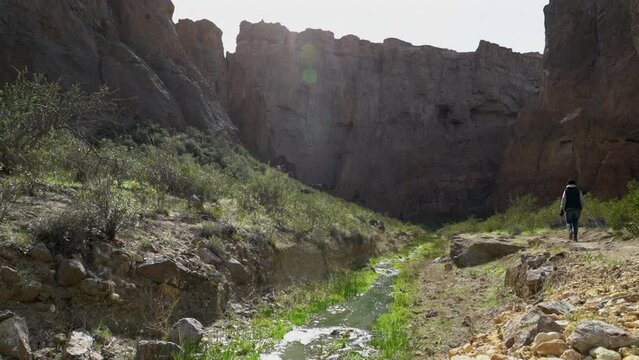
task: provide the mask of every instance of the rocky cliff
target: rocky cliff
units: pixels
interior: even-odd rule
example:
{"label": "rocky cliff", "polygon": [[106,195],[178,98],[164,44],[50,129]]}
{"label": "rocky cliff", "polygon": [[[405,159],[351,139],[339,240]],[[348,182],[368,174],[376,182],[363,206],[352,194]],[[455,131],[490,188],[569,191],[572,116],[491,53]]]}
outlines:
{"label": "rocky cliff", "polygon": [[228,56],[228,110],[247,146],[264,160],[280,165],[306,183],[321,185],[339,196],[406,219],[419,220],[479,215],[489,212],[488,199],[500,166],[510,127],[522,106],[536,102],[541,74],[541,56],[537,54],[518,54],[490,43],[482,42],[475,53],[462,53],[426,46],[416,46],[394,39],[388,39],[382,44],[375,44],[350,35],[336,40],[331,32],[312,30],[295,33],[278,24],[253,24],[244,22],[241,26],[236,53]]}
{"label": "rocky cliff", "polygon": [[[168,0],[104,0],[88,1],[66,0],[55,1],[37,0],[0,0],[0,84],[15,77],[19,68],[44,73],[54,79],[60,78],[65,84],[80,83],[86,90],[94,90],[105,84],[115,91],[115,97],[122,99],[131,121],[150,119],[161,124],[180,128],[191,126],[227,129],[232,126],[217,96],[219,55],[223,53],[219,30],[206,23],[180,23],[180,36],[172,22],[173,4]],[[216,59],[204,65],[203,60],[208,58]]]}
{"label": "rocky cliff", "polygon": [[516,121],[495,190],[495,201],[502,207],[513,194],[534,193],[545,201],[558,197],[565,182],[570,176],[578,179],[583,188],[599,197],[607,198],[620,195],[625,192],[628,180],[639,178],[639,31],[639,2],[634,0],[552,0],[545,9],[546,21],[546,46],[542,86],[539,106],[525,108]]}

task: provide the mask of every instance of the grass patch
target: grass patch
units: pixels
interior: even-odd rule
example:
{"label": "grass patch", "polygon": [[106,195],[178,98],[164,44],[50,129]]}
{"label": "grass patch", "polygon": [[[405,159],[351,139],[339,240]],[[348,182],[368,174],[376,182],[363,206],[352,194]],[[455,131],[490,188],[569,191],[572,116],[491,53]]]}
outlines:
{"label": "grass patch", "polygon": [[[375,336],[372,343],[379,351],[379,357],[385,359],[409,359],[413,358],[411,343],[413,332],[410,322],[412,317],[411,309],[417,297],[417,282],[426,259],[444,255],[446,251],[445,240],[440,237],[422,236],[417,240],[422,244],[417,247],[406,261],[398,260],[394,262],[399,271],[399,275],[394,281],[393,299],[388,312],[377,319],[374,328]],[[399,259],[406,256],[406,252],[394,258]]]}
{"label": "grass patch", "polygon": [[372,270],[368,268],[357,271],[350,271],[336,275],[325,282],[313,283],[301,288],[279,295],[275,302],[276,306],[268,304],[260,308],[257,315],[247,324],[235,323],[235,328],[230,335],[226,329],[221,336],[229,337],[230,341],[207,344],[199,348],[191,348],[176,359],[259,359],[259,355],[269,350],[290,331],[296,326],[300,326],[308,323],[314,315],[326,310],[331,306],[343,302],[349,298],[368,290],[377,278],[377,274]]}
{"label": "grass patch", "polygon": [[[528,195],[516,199],[511,204],[510,208],[504,212],[496,214],[488,218],[481,220],[473,218],[458,223],[446,225],[438,232],[443,236],[449,238],[456,234],[463,233],[502,233],[514,235],[525,234],[539,234],[554,228],[564,227],[564,219],[558,215],[560,204],[559,199],[545,206],[540,206],[535,197]],[[639,237],[639,183],[634,181],[628,185],[628,194],[622,198],[605,201],[599,200],[589,195],[586,196],[586,206],[582,212],[580,221],[582,225],[593,227],[603,227],[608,226],[629,237]]]}

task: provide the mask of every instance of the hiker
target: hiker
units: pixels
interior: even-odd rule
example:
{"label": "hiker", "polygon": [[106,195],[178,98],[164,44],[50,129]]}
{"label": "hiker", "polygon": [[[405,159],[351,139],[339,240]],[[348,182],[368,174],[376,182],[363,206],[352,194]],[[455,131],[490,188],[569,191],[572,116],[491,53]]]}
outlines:
{"label": "hiker", "polygon": [[577,241],[578,237],[578,223],[581,211],[585,205],[585,200],[581,191],[578,187],[576,181],[571,179],[568,183],[562,195],[560,211],[560,216],[565,216],[567,226],[569,233],[569,239],[572,240]]}

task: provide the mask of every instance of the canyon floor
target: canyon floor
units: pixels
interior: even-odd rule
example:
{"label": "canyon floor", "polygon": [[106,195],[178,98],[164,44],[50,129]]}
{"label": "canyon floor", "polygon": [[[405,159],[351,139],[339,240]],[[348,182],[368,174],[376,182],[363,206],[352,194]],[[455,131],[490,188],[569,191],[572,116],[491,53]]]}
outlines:
{"label": "canyon floor", "polygon": [[[560,303],[568,308],[564,314],[549,314],[564,331],[558,342],[568,338],[582,320],[599,320],[626,330],[630,334],[639,335],[639,245],[638,239],[619,241],[611,232],[585,229],[579,242],[568,241],[564,231],[554,231],[535,236],[506,237],[509,241],[529,245],[527,250],[482,265],[465,268],[458,268],[449,263],[428,262],[420,274],[419,291],[413,310],[416,335],[414,339],[414,358],[437,359],[535,359],[558,358],[561,353],[555,355],[536,353],[531,342],[542,328],[532,329],[521,319],[539,304]],[[534,293],[522,298],[516,295],[512,286],[527,286],[508,280],[509,269],[515,269],[521,258],[538,256],[553,262]],[[514,332],[518,336],[529,337],[526,345],[508,348],[509,336]],[[467,237],[479,239],[491,240],[505,237],[488,234],[475,234]],[[624,349],[626,355],[637,352],[637,348]]]}

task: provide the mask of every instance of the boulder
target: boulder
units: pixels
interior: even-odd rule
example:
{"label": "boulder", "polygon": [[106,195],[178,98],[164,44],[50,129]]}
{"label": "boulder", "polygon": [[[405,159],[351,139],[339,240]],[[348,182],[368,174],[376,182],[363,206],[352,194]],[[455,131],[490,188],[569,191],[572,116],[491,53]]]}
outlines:
{"label": "boulder", "polygon": [[574,308],[571,304],[564,301],[546,301],[548,302],[543,302],[536,305],[535,307],[542,311],[542,312],[546,314],[563,315],[571,314],[574,310]]}
{"label": "boulder", "polygon": [[198,344],[201,340],[204,335],[204,328],[202,324],[197,320],[193,318],[183,318],[174,324],[170,333],[169,337],[170,341],[179,344]]}
{"label": "boulder", "polygon": [[453,262],[459,267],[468,267],[483,264],[504,256],[519,252],[520,251],[526,249],[525,245],[516,244],[511,241],[491,238],[466,238],[458,236],[454,237],[450,246],[450,256]]}
{"label": "boulder", "polygon": [[627,332],[620,328],[597,320],[587,320],[579,323],[567,341],[581,353],[587,353],[591,350],[598,347],[602,347],[615,350],[623,347],[627,347],[635,345],[639,345],[639,338],[633,336]]}
{"label": "boulder", "polygon": [[73,286],[79,284],[82,280],[86,278],[86,271],[83,265],[79,260],[75,259],[65,259],[60,262],[57,273],[57,281],[60,286],[66,287]]}
{"label": "boulder", "polygon": [[583,356],[579,353],[576,351],[572,349],[568,349],[570,350],[566,350],[560,357],[560,359],[565,360],[582,360],[583,358]]}
{"label": "boulder", "polygon": [[547,252],[542,254],[522,254],[520,263],[507,269],[505,276],[505,285],[513,289],[516,294],[522,298],[533,297],[540,293],[544,286],[546,281],[555,271],[555,266],[549,262],[551,258],[550,253]]}
{"label": "boulder", "polygon": [[29,281],[21,286],[20,293],[18,299],[20,302],[29,303],[35,301],[43,290],[43,284],[37,281]]}
{"label": "boulder", "polygon": [[92,337],[85,333],[81,331],[73,331],[71,333],[65,349],[63,353],[63,360],[93,360],[91,356],[93,344],[94,341]]}
{"label": "boulder", "polygon": [[0,356],[22,360],[31,360],[31,349],[29,343],[29,337],[28,328],[25,320],[21,317],[16,316],[15,314],[9,311],[0,311]]}
{"label": "boulder", "polygon": [[4,266],[0,267],[0,279],[9,285],[14,285],[18,284],[21,280],[20,274],[14,269],[8,266]]}
{"label": "boulder", "polygon": [[232,279],[236,284],[241,285],[247,284],[250,280],[250,275],[245,266],[234,258],[230,258],[225,264],[226,268],[229,270]]}
{"label": "boulder", "polygon": [[202,261],[203,262],[207,264],[214,265],[219,265],[223,263],[223,261],[215,254],[209,249],[207,248],[201,248],[199,249],[198,250],[198,255]]}
{"label": "boulder", "polygon": [[176,344],[171,342],[163,341],[155,341],[157,340],[150,341],[142,340],[138,342],[135,358],[135,360],[169,360],[173,358],[173,354],[179,353],[183,352],[183,348]]}
{"label": "boulder", "polygon": [[30,256],[36,260],[41,261],[47,263],[51,262],[54,260],[52,255],[48,248],[43,244],[39,244],[35,245],[31,248],[29,252]]}
{"label": "boulder", "polygon": [[80,288],[85,294],[93,296],[105,296],[111,294],[115,290],[115,286],[113,282],[96,279],[84,279],[79,285]]}
{"label": "boulder", "polygon": [[540,343],[533,347],[533,350],[536,354],[541,355],[557,357],[561,356],[564,352],[570,349],[570,345],[567,344],[564,340],[560,339],[555,339]]}
{"label": "boulder", "polygon": [[192,287],[198,282],[205,279],[197,273],[190,270],[180,263],[172,259],[169,259],[163,256],[158,257],[147,260],[136,268],[136,273],[141,276],[149,279],[158,284],[168,284],[178,289],[184,290]]}
{"label": "boulder", "polygon": [[506,346],[514,350],[518,349],[526,345],[530,345],[539,333],[552,333],[550,332],[562,333],[564,328],[547,315],[538,309],[534,308],[525,313],[507,322],[502,328],[503,339]]}
{"label": "boulder", "polygon": [[598,347],[590,351],[590,355],[596,360],[621,360],[622,358],[620,354],[614,351],[602,347]]}

